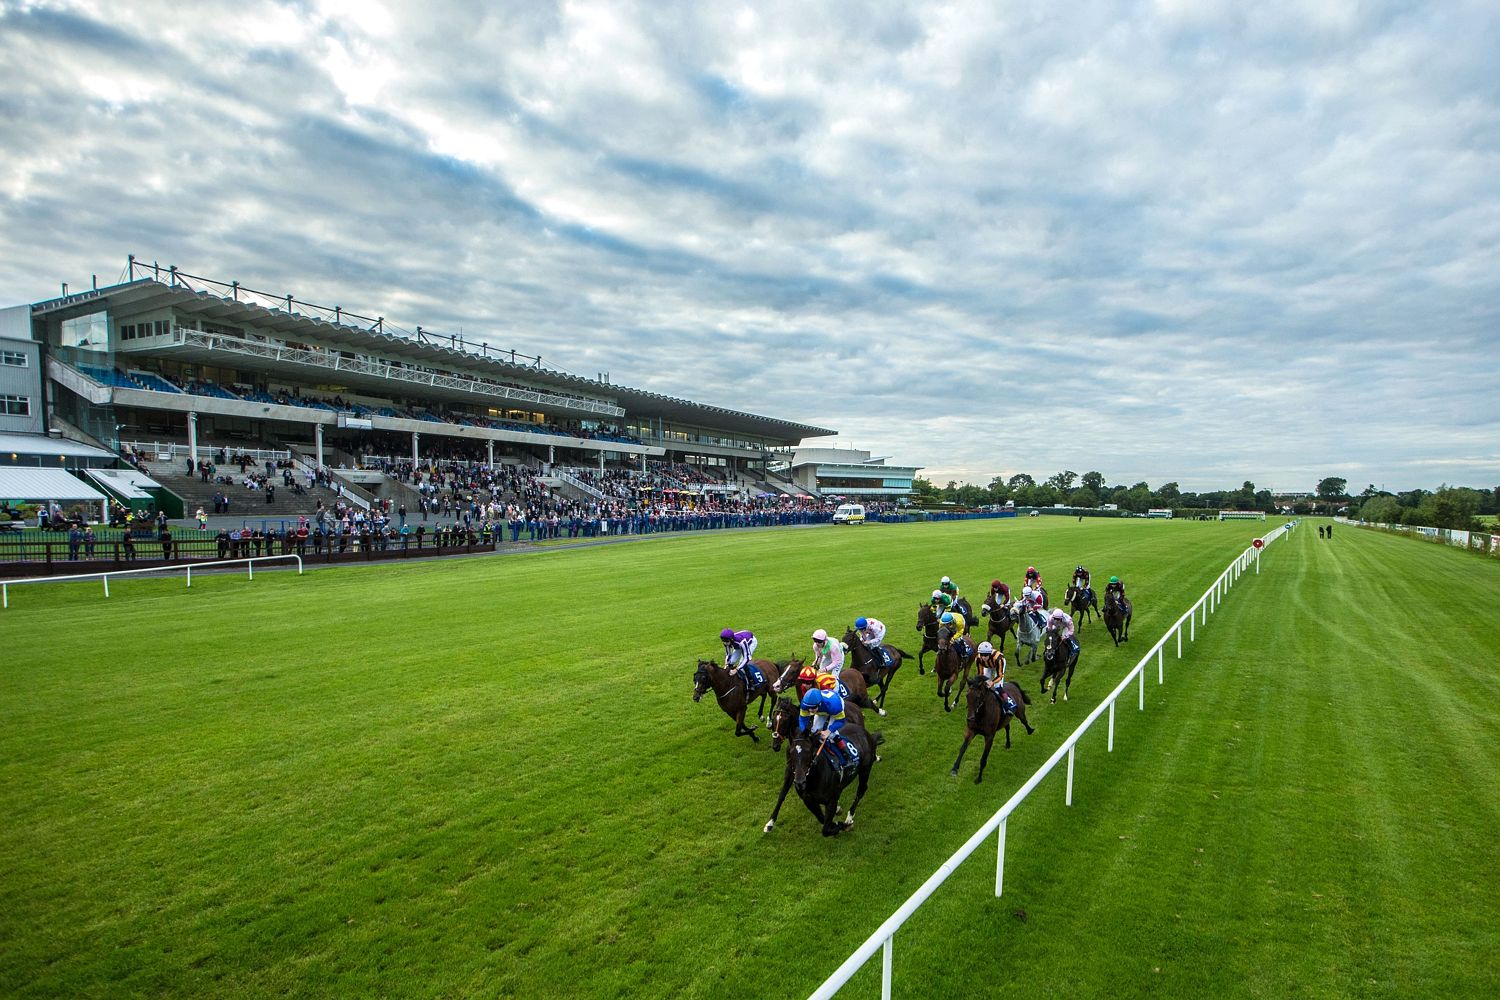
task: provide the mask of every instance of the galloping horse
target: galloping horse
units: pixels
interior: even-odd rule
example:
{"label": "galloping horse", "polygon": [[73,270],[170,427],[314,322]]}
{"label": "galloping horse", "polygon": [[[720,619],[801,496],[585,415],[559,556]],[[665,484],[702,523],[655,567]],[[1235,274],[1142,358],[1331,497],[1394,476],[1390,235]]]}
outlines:
{"label": "galloping horse", "polygon": [[[863,675],[857,670],[846,670],[839,673],[839,691],[846,704],[875,710],[883,716],[885,711],[879,709],[868,696],[868,688]],[[790,688],[794,688],[799,702],[801,698],[806,692],[808,686],[798,681],[802,669],[805,665],[805,660],[801,658],[791,658],[779,676],[771,684],[770,690],[773,697]]]}
{"label": "galloping horse", "polygon": [[[799,704],[788,697],[780,697],[772,709],[768,724],[772,737],[771,750],[779,753],[782,743],[791,739],[796,733],[800,716]],[[856,704],[846,701],[844,705],[845,721],[863,727],[865,723],[864,710]]]}
{"label": "galloping horse", "polygon": [[767,699],[772,697],[771,685],[776,676],[776,666],[772,661],[759,659],[752,661],[761,672],[762,682],[750,690],[747,696],[744,686],[734,674],[714,662],[699,659],[695,673],[693,700],[696,704],[710,687],[714,690],[719,705],[736,723],[734,736],[749,735],[755,743],[759,742],[754,726],[747,726],[744,721],[749,704],[759,695],[760,699],[757,716],[763,723],[766,719],[764,712]]}
{"label": "galloping horse", "polygon": [[1014,713],[1002,708],[999,700],[980,676],[968,680],[966,726],[963,743],[949,775],[956,777],[964,755],[974,735],[983,735],[985,742],[984,750],[975,784],[981,783],[996,731],[1003,728],[1006,736],[1005,749],[1011,748],[1010,720],[1013,716],[1021,722],[1029,736],[1035,732],[1027,720],[1025,706],[1031,702],[1019,685],[1012,681],[1006,681],[1002,687],[1016,705]]}
{"label": "galloping horse", "polygon": [[987,619],[987,627],[986,642],[997,635],[1001,637],[997,648],[1003,653],[1006,634],[1014,636],[1016,624],[1012,604],[1005,602],[1001,602],[994,606],[986,604],[981,607]]}
{"label": "galloping horse", "polygon": [[1016,642],[1016,653],[1017,663],[1020,663],[1020,647],[1025,646],[1030,648],[1030,656],[1025,662],[1029,664],[1036,661],[1044,627],[1037,624],[1032,614],[1020,606],[1019,600],[1012,608],[1013,618],[1018,627]]}
{"label": "galloping horse", "polygon": [[[949,638],[941,637],[938,641],[938,650],[935,666],[935,673],[938,679],[938,694],[943,697],[945,711],[951,711],[958,700],[953,687],[960,674],[967,682],[969,668],[976,654],[972,649],[966,657],[961,657]],[[950,705],[950,694],[952,698],[953,705]]]}
{"label": "galloping horse", "polygon": [[888,667],[874,652],[866,647],[855,630],[847,630],[842,641],[849,651],[849,656],[868,687],[878,687],[880,692],[876,704],[879,715],[885,715],[883,705],[891,681],[904,660],[911,655],[891,645],[884,645],[890,656],[891,663]]}
{"label": "galloping horse", "polygon": [[1129,626],[1133,615],[1133,606],[1129,599],[1121,597],[1117,591],[1109,590],[1106,594],[1106,600],[1103,616],[1106,628],[1117,646],[1123,641],[1128,641]]}
{"label": "galloping horse", "polygon": [[1077,616],[1079,627],[1085,619],[1090,620],[1099,614],[1099,609],[1096,595],[1091,588],[1083,588],[1073,583],[1067,590],[1066,597],[1071,614]]}
{"label": "galloping horse", "polygon": [[1064,702],[1068,700],[1068,693],[1078,656],[1072,649],[1071,645],[1065,645],[1062,641],[1060,632],[1056,629],[1047,629],[1043,656],[1044,670],[1041,681],[1041,689],[1043,693],[1047,692],[1050,680],[1052,691],[1051,703],[1056,704],[1059,683],[1061,684]]}
{"label": "galloping horse", "polygon": [[[852,771],[839,768],[833,761],[831,748],[807,734],[795,733],[790,736],[783,786],[763,832],[769,832],[773,829],[788,791],[794,786],[804,803],[821,824],[823,836],[833,836],[853,827],[856,809],[868,788],[870,774],[876,759],[875,748],[885,741],[882,734],[869,734],[862,726],[846,722],[841,731],[843,738],[856,749],[859,759],[858,768]],[[858,777],[855,797],[841,823],[836,821],[838,801],[844,788]]]}
{"label": "galloping horse", "polygon": [[919,675],[925,675],[924,659],[927,652],[938,650],[938,616],[930,604],[921,604],[919,608],[916,625],[916,630],[923,635],[923,643],[918,655],[919,667]]}

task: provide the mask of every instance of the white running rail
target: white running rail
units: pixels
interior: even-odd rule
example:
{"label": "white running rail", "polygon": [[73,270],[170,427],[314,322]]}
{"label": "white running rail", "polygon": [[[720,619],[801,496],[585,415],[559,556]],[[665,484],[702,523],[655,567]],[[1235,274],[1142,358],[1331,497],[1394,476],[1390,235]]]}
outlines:
{"label": "white running rail", "polygon": [[1075,745],[1101,715],[1108,711],[1108,751],[1112,753],[1114,740],[1115,702],[1134,680],[1139,680],[1138,707],[1144,709],[1145,671],[1154,656],[1158,670],[1158,684],[1164,683],[1164,649],[1169,640],[1176,636],[1178,658],[1182,657],[1182,626],[1188,623],[1190,641],[1194,641],[1200,613],[1204,624],[1238,578],[1252,566],[1259,574],[1259,553],[1297,524],[1295,520],[1264,535],[1262,548],[1250,547],[1233,561],[1189,611],[1168,630],[1104,700],[1088,716],[1019,790],[884,922],[811,995],[810,1000],[829,1000],[878,950],[882,950],[882,999],[892,1000],[892,943],[894,934],[946,880],[991,834],[997,834],[996,897],[1002,894],[1007,819],[1065,756],[1067,760],[1066,804],[1072,806]]}
{"label": "white running rail", "polygon": [[303,562],[301,557],[295,554],[284,554],[217,561],[188,563],[84,574],[37,577],[0,581],[0,608],[8,608],[8,591],[10,587],[25,584],[46,583],[103,578],[103,597],[109,598],[109,577],[138,574],[186,571],[186,585],[190,589],[193,570],[234,565],[243,565],[247,568],[248,578],[253,580],[253,564],[273,561],[296,560],[298,575],[303,574]]}

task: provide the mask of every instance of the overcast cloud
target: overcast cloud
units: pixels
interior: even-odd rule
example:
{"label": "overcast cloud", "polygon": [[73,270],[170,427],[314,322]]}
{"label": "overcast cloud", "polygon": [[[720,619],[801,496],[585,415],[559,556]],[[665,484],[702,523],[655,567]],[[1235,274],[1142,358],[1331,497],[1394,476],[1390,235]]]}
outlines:
{"label": "overcast cloud", "polygon": [[129,252],[205,274],[522,350],[577,373],[838,429],[842,440],[922,467],[936,482],[1096,469],[1115,482],[1308,489],[1324,474],[1393,487],[1500,484],[1500,6],[1490,3],[1140,3],[475,3],[0,3],[0,305],[54,296],[59,281],[116,280]]}

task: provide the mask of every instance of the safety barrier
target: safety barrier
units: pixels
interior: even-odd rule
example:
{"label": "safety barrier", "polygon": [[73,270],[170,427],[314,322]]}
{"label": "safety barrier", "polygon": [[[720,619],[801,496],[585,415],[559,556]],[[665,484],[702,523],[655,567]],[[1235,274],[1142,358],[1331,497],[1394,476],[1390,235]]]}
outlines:
{"label": "safety barrier", "polygon": [[109,598],[109,577],[114,576],[168,572],[186,570],[186,587],[191,588],[193,570],[244,564],[247,569],[248,579],[253,580],[253,564],[271,561],[296,560],[298,575],[303,574],[303,560],[299,555],[289,554],[173,565],[167,564],[153,567],[61,576],[37,577],[0,581],[0,608],[8,608],[8,589],[21,584],[47,583],[100,578],[103,582],[103,597]]}
{"label": "safety barrier", "polygon": [[1003,886],[1006,828],[1009,817],[1065,756],[1067,761],[1065,803],[1072,806],[1076,744],[1102,714],[1108,713],[1108,752],[1113,752],[1116,701],[1134,680],[1139,682],[1138,708],[1144,711],[1145,671],[1154,656],[1158,670],[1158,684],[1164,683],[1164,648],[1175,635],[1178,659],[1182,658],[1182,625],[1189,625],[1189,639],[1194,642],[1200,614],[1204,624],[1240,576],[1252,566],[1258,575],[1260,552],[1296,525],[1295,520],[1264,535],[1262,547],[1250,546],[1227,567],[1198,601],[1168,630],[1104,700],[1087,717],[1018,791],[884,922],[811,995],[811,1000],[830,999],[878,950],[882,950],[882,999],[892,1000],[893,935],[947,879],[992,833],[997,835],[995,895],[1000,897]]}

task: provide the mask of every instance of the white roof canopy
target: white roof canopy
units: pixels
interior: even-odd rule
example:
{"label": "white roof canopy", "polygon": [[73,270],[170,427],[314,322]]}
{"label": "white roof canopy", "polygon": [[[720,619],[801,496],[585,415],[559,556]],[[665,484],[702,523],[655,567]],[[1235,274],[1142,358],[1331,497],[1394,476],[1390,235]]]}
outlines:
{"label": "white roof canopy", "polygon": [[0,499],[16,501],[79,501],[102,502],[107,498],[100,491],[62,470],[19,467],[0,467]]}

